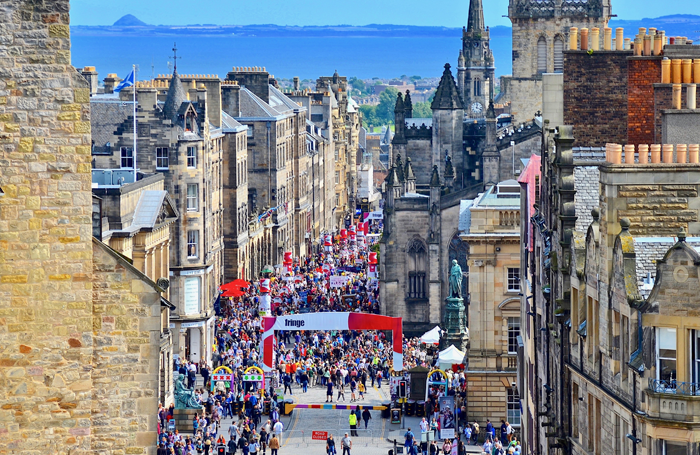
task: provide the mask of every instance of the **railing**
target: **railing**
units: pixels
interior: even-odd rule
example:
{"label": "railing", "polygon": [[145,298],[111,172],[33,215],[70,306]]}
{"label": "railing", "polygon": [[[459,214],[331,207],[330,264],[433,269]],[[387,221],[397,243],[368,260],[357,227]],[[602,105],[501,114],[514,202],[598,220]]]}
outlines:
{"label": "railing", "polygon": [[[381,432],[374,433],[373,430],[364,430],[364,422],[358,422],[358,428],[355,430],[348,429],[344,430],[333,429],[307,430],[297,430],[285,431],[282,433],[281,442],[284,447],[308,448],[309,447],[325,447],[326,443],[326,439],[314,439],[314,433],[325,433],[328,435],[332,434],[336,443],[336,451],[342,452],[341,441],[346,432],[350,437],[353,444],[353,448],[360,447],[376,447],[379,442],[386,442],[381,440]],[[353,431],[357,431],[357,436],[352,436]]]}
{"label": "railing", "polygon": [[679,382],[675,380],[668,381],[649,378],[649,389],[653,392],[658,393],[682,395],[700,396],[700,383],[684,382]]}

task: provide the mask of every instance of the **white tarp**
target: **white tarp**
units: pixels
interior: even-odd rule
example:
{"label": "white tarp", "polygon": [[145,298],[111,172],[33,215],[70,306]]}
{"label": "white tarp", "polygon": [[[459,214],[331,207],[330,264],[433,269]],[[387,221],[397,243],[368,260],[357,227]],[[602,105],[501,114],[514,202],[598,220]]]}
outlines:
{"label": "white tarp", "polygon": [[440,340],[440,336],[442,331],[439,326],[435,326],[435,327],[421,336],[420,341],[426,344],[438,344]]}
{"label": "white tarp", "polygon": [[456,348],[453,344],[447,348],[439,353],[439,362],[441,366],[446,365],[450,366],[456,364],[460,364],[464,362],[465,353]]}

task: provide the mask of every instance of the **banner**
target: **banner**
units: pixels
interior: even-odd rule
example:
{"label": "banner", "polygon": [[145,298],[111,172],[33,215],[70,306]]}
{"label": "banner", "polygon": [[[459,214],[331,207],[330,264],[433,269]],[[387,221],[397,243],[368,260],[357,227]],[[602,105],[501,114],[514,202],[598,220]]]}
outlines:
{"label": "banner", "polygon": [[440,410],[440,417],[441,421],[440,434],[441,439],[455,438],[455,429],[454,404],[454,396],[443,396],[438,398],[438,403]]}
{"label": "banner", "polygon": [[383,218],[383,213],[380,209],[380,211],[374,211],[369,213],[365,213],[365,215],[364,219],[367,220],[382,220]]}
{"label": "banner", "polygon": [[330,287],[333,288],[339,288],[344,286],[349,282],[351,277],[349,276],[344,276],[332,275],[334,276],[330,276]]}
{"label": "banner", "polygon": [[270,372],[273,368],[274,332],[281,330],[392,330],[393,361],[393,370],[398,371],[403,371],[403,359],[402,342],[403,338],[402,325],[402,318],[391,317],[373,314],[342,312],[330,312],[328,313],[315,313],[263,318],[263,328],[262,343],[260,343],[260,355],[263,361],[263,369]]}

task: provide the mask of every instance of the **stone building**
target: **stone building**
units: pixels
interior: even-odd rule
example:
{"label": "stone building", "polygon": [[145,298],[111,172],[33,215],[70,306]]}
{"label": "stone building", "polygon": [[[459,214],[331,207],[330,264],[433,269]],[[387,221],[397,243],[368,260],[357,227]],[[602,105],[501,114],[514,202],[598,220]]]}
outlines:
{"label": "stone building", "polygon": [[467,27],[463,29],[463,42],[458,61],[458,75],[457,80],[460,93],[464,102],[465,113],[471,118],[483,118],[490,101],[494,99],[495,71],[493,52],[490,47],[490,33],[489,28],[485,27],[482,0],[470,0],[469,13]]}
{"label": "stone building", "polygon": [[460,238],[468,247],[468,302],[469,348],[467,378],[469,385],[467,398],[469,419],[484,423],[488,419],[495,423],[504,418],[516,429],[520,424],[519,398],[516,386],[518,339],[520,332],[520,188],[516,180],[506,180],[490,188],[472,201],[462,201],[459,226]]}
{"label": "stone building", "polygon": [[501,80],[501,95],[499,102],[510,101],[514,124],[530,120],[535,112],[542,110],[542,75],[546,73],[561,73],[564,68],[563,52],[567,47],[571,27],[603,30],[607,25],[612,13],[611,0],[509,0],[508,15],[512,24],[512,57],[513,65],[512,76],[504,76]]}
{"label": "stone building", "polygon": [[173,319],[175,327],[175,353],[184,358],[208,362],[213,341],[214,303],[218,297],[224,269],[223,192],[224,132],[222,126],[220,83],[219,78],[187,76],[182,79],[176,69],[171,77],[162,77],[153,81],[141,81],[136,89],[137,103],[137,134],[134,142],[133,88],[122,90],[118,96],[109,93],[91,97],[92,117],[95,124],[92,130],[93,175],[106,185],[135,182],[141,174],[163,174],[166,190],[171,197],[180,216],[178,222],[173,225],[170,252],[170,298],[178,307]]}
{"label": "stone building", "polygon": [[84,78],[70,65],[69,3],[65,0],[41,3],[18,0],[3,4],[7,39],[0,46],[5,58],[0,89],[0,117],[3,146],[0,152],[0,332],[3,348],[0,357],[0,453],[32,453],[40,451],[77,454],[155,454],[158,398],[168,399],[170,362],[161,364],[163,347],[169,345],[168,308],[162,300],[162,289],[113,250],[92,236],[90,88]]}
{"label": "stone building", "polygon": [[274,78],[262,67],[235,67],[227,74],[226,81],[237,84],[223,84],[223,110],[242,124],[247,126],[248,150],[248,204],[250,213],[272,218],[272,230],[270,237],[269,265],[281,264],[285,251],[292,251],[295,256],[307,255],[305,236],[308,228],[309,212],[308,195],[309,191],[308,178],[309,159],[306,150],[306,109],[293,102],[277,88]]}
{"label": "stone building", "polygon": [[588,226],[576,227],[583,201],[576,199],[576,156],[571,126],[560,126],[542,160],[542,182],[538,190],[540,204],[534,208],[531,225],[523,228],[523,237],[533,242],[522,249],[523,283],[531,283],[522,305],[524,347],[522,353],[519,389],[528,391],[523,404],[525,427],[525,453],[597,453],[686,454],[697,454],[699,430],[693,420],[697,382],[696,327],[700,326],[697,282],[700,223],[700,169],[695,146],[689,158],[686,145],[664,145],[664,164],[644,147],[628,147],[622,157],[622,145],[608,144],[604,162],[598,165],[599,179],[598,206],[593,208]]}

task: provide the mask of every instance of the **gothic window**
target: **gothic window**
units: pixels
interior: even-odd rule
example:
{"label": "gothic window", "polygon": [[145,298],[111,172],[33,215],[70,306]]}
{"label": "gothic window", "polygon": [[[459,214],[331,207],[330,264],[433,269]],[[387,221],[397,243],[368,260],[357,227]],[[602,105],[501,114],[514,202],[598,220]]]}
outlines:
{"label": "gothic window", "polygon": [[559,73],[563,72],[563,51],[564,45],[563,41],[560,37],[556,37],[554,41],[554,72]]}
{"label": "gothic window", "polygon": [[545,37],[540,37],[537,44],[537,73],[543,73],[547,71],[547,45]]}
{"label": "gothic window", "polygon": [[478,79],[477,78],[474,82],[474,96],[480,96],[482,95],[481,90],[481,81]]}
{"label": "gothic window", "polygon": [[448,264],[452,264],[452,260],[457,260],[462,270],[464,277],[462,281],[462,297],[468,302],[469,291],[468,288],[468,267],[469,245],[461,240],[458,234],[455,234],[450,242],[448,250],[449,258]]}
{"label": "gothic window", "polygon": [[407,249],[408,261],[408,298],[413,299],[423,299],[427,298],[426,280],[427,262],[427,249],[424,243],[418,239],[414,239],[409,245]]}

